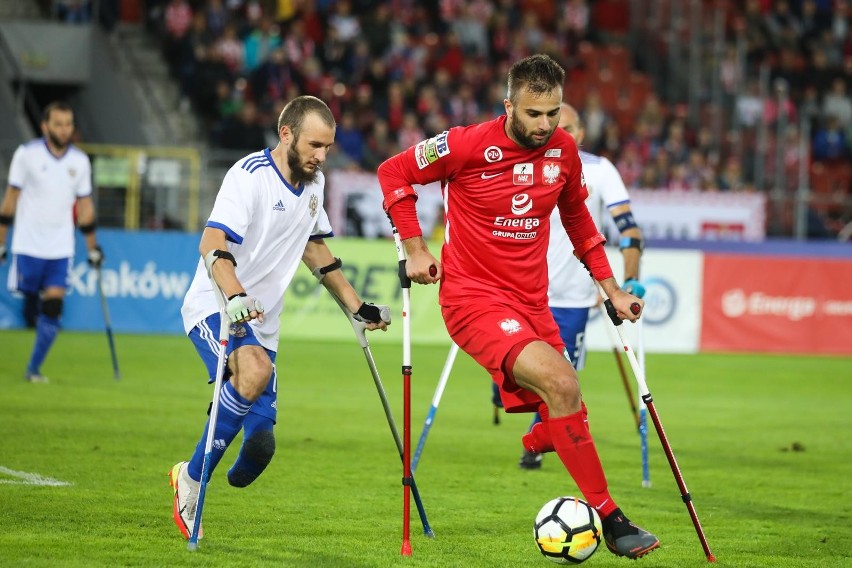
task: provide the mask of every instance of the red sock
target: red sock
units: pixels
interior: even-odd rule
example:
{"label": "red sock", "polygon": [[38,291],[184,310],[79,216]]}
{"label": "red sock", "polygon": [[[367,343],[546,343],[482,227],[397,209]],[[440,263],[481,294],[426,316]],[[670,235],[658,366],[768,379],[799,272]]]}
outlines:
{"label": "red sock", "polygon": [[547,424],[552,442],[555,450],[587,501],[595,508],[602,519],[617,508],[608,491],[606,478],[585,417],[585,413],[582,409],[574,414],[557,418],[550,418]]}

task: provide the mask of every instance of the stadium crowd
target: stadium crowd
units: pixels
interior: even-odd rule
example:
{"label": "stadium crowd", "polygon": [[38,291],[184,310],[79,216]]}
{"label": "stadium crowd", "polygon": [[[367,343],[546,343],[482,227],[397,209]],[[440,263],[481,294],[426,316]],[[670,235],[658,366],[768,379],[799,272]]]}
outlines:
{"label": "stadium crowd", "polygon": [[[723,95],[719,103],[704,94],[698,120],[689,120],[684,100],[667,100],[665,86],[650,80],[637,53],[606,61],[605,54],[627,41],[628,0],[469,0],[315,0],[154,0],[147,2],[149,29],[161,35],[164,54],[185,98],[204,120],[213,146],[246,150],[268,145],[274,132],[269,127],[286,101],[300,94],[313,94],[328,102],[338,122],[334,166],[374,170],[385,158],[419,140],[454,126],[471,124],[502,113],[505,75],[510,62],[539,51],[553,56],[569,71],[565,97],[580,110],[587,131],[585,149],[612,159],[629,188],[676,189],[697,188],[708,191],[749,191],[772,188],[778,171],[784,191],[795,191],[802,152],[798,140],[802,117],[808,120],[811,134],[810,158],[823,164],[847,166],[852,155],[852,108],[848,83],[852,74],[852,42],[849,0],[704,0],[704,10],[724,10],[724,51],[710,69],[719,76],[700,78],[704,84],[718,79]],[[632,77],[633,83],[621,82],[617,91],[607,90],[606,79]],[[768,69],[770,89],[760,88],[760,68]],[[756,180],[754,158],[762,155],[762,173]],[[655,3],[671,11],[671,2]],[[767,125],[761,140],[759,125]],[[841,189],[848,195],[848,178]]]}

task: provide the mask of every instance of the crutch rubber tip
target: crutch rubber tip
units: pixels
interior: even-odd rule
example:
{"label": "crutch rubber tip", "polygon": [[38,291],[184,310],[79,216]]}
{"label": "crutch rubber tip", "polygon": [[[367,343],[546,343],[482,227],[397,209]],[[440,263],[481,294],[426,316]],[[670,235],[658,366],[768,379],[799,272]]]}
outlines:
{"label": "crutch rubber tip", "polygon": [[631,312],[635,315],[639,314],[641,310],[640,304],[633,302],[630,307]]}
{"label": "crutch rubber tip", "polygon": [[189,542],[187,546],[187,550],[192,552],[197,551],[198,547],[198,543],[196,542]]}
{"label": "crutch rubber tip", "polygon": [[707,557],[708,562],[715,563],[716,561],[716,559],[714,555],[713,554],[709,554]]}

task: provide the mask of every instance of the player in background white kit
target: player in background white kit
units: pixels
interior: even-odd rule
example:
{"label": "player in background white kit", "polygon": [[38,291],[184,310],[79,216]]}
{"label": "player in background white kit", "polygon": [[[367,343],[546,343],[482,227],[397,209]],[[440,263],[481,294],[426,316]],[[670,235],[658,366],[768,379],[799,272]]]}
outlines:
{"label": "player in background white kit", "polygon": [[[590,309],[596,306],[599,301],[598,291],[588,272],[572,253],[573,247],[564,231],[551,231],[547,258],[549,273],[548,303],[566,346],[567,353],[574,367],[579,371],[584,367],[585,353],[585,331]],[[641,298],[645,295],[644,286],[638,281],[640,258],[643,246],[641,232],[634,219],[631,211],[628,192],[616,168],[607,158],[580,151],[580,155],[585,181],[589,194],[586,204],[597,226],[602,228],[604,209],[612,216],[620,233],[621,239],[619,243],[624,263],[623,289]],[[566,103],[561,103],[559,127],[572,135],[579,148],[584,136],[584,131],[581,119],[575,109]],[[525,450],[518,465],[525,469],[537,469],[541,467],[543,455]],[[550,221],[558,226],[558,212]],[[540,416],[536,413],[531,426],[540,421]]]}
{"label": "player in background white kit", "polygon": [[13,238],[10,249],[13,255],[9,276],[8,289],[25,295],[24,315],[29,326],[35,325],[36,335],[34,347],[23,378],[30,382],[49,382],[41,373],[41,366],[58,334],[71,261],[75,251],[74,216],[75,205],[78,227],[86,238],[89,265],[99,269],[103,261],[103,255],[95,237],[95,208],[92,200],[91,165],[88,156],[70,143],[74,130],[74,114],[69,104],[57,101],[47,105],[43,111],[41,126],[43,137],[17,147],[9,169],[8,186],[0,208],[0,263],[7,258],[7,239],[9,226],[14,223]]}
{"label": "player in background white kit", "polygon": [[[240,429],[244,430],[243,444],[234,465],[227,474],[230,485],[244,487],[253,482],[271,460],[275,446],[272,431],[277,415],[277,381],[275,363],[284,295],[301,260],[344,305],[371,330],[387,328],[378,306],[364,303],[340,270],[342,262],[333,256],[323,239],[334,235],[323,206],[324,176],[320,170],[334,141],[336,124],[327,104],[312,96],[296,97],[284,107],[278,121],[279,144],[272,150],[266,149],[241,159],[227,172],[200,241],[201,260],[181,308],[185,329],[205,364],[211,381],[215,380],[218,349],[219,308],[208,274],[212,276],[228,300],[226,310],[231,323],[226,366],[210,464],[211,473]],[[207,424],[189,462],[178,462],[169,473],[174,493],[173,519],[185,538],[189,538],[193,526],[207,432]]]}

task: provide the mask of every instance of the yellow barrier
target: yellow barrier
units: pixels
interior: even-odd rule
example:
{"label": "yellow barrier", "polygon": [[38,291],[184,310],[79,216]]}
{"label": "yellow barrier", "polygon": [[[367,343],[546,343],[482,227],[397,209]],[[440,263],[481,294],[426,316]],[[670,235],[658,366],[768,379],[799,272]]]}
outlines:
{"label": "yellow barrier", "polygon": [[[196,149],[185,147],[132,146],[83,143],[78,146],[89,155],[93,162],[93,179],[96,187],[124,188],[126,192],[123,211],[123,227],[128,230],[136,230],[140,228],[142,216],[142,191],[156,174],[147,169],[151,160],[159,160],[164,162],[161,166],[177,163],[178,170],[185,169],[186,171],[164,171],[170,169],[162,166],[160,178],[168,178],[168,184],[179,188],[180,192],[185,192],[180,200],[186,204],[179,216],[183,224],[180,228],[193,232],[198,230],[198,222],[201,176],[200,156]],[[165,203],[156,203],[159,208],[167,207]]]}

